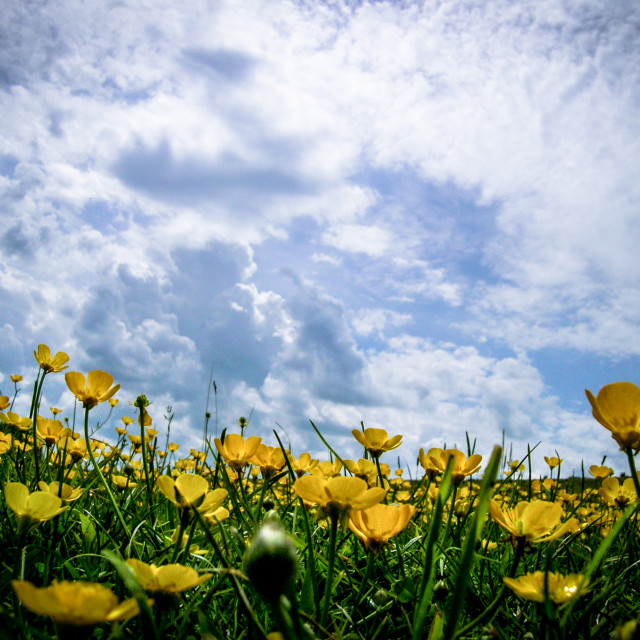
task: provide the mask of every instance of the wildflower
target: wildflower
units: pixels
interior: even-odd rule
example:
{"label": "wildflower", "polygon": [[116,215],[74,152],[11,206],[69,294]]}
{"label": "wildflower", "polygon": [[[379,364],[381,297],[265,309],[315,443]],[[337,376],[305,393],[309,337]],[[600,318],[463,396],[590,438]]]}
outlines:
{"label": "wildflower", "polygon": [[583,593],[585,588],[589,581],[585,579],[582,588],[583,578],[582,574],[570,574],[565,576],[557,573],[550,572],[545,575],[545,571],[537,571],[532,573],[528,573],[515,579],[506,577],[503,578],[504,583],[521,598],[538,602],[545,602],[545,591],[550,599],[556,604],[563,603]]}
{"label": "wildflower", "polygon": [[557,482],[550,478],[545,478],[542,482],[537,479],[532,481],[531,484],[532,491],[536,493],[543,493],[543,491],[550,492],[557,486]]}
{"label": "wildflower", "polygon": [[321,507],[319,514],[320,517],[340,518],[345,524],[349,513],[353,509],[365,509],[382,501],[386,494],[386,489],[378,488],[369,488],[366,482],[360,478],[339,476],[327,480],[318,475],[307,475],[297,479],[294,485],[294,490],[298,496],[309,503],[316,504]]}
{"label": "wildflower", "polygon": [[69,389],[83,405],[84,408],[90,410],[99,403],[109,400],[119,389],[120,385],[111,386],[113,383],[113,378],[109,373],[98,370],[88,372],[86,382],[84,374],[77,372],[67,372],[65,375],[65,380]]}
{"label": "wildflower", "polygon": [[434,464],[429,455],[424,453],[424,449],[420,447],[418,457],[418,461],[425,471],[428,478],[432,479],[436,477],[440,472],[439,467]]}
{"label": "wildflower", "polygon": [[256,436],[251,436],[246,439],[242,436],[238,434],[227,434],[223,442],[218,438],[214,439],[215,446],[222,458],[226,461],[229,466],[235,470],[240,470],[249,464],[261,443],[261,438]]}
{"label": "wildflower", "polygon": [[258,447],[251,461],[259,467],[264,479],[270,478],[277,474],[284,466],[286,461],[283,451],[278,447],[271,447],[261,443]]}
{"label": "wildflower", "polygon": [[68,427],[64,427],[61,421],[54,419],[44,418],[41,416],[36,416],[36,433],[38,437],[42,439],[47,447],[51,447],[60,440],[72,436],[72,430]]}
{"label": "wildflower", "polygon": [[169,443],[168,447],[167,447],[169,452],[176,452],[179,448],[179,444],[173,443]]}
{"label": "wildflower", "polygon": [[4,454],[11,449],[13,439],[11,435],[0,432],[0,455]]}
{"label": "wildflower", "polygon": [[3,411],[10,406],[10,401],[8,396],[0,396],[0,411]]}
{"label": "wildflower", "polygon": [[640,448],[640,388],[629,382],[616,382],[604,386],[595,397],[589,390],[584,390],[592,407],[592,412],[595,419],[613,434],[612,436],[622,450],[633,449],[637,452]]}
{"label": "wildflower", "polygon": [[84,494],[84,489],[78,488],[74,488],[65,483],[59,483],[58,481],[54,481],[48,484],[43,481],[39,481],[38,486],[40,491],[48,492],[55,496],[59,497],[65,504],[76,500]]}
{"label": "wildflower", "polygon": [[557,467],[562,463],[562,459],[561,459],[557,457],[550,457],[544,456],[544,459],[551,470]]}
{"label": "wildflower", "polygon": [[131,480],[129,475],[121,476],[123,475],[112,475],[111,478],[112,482],[115,484],[117,489],[123,490],[137,486],[136,482]]}
{"label": "wildflower", "polygon": [[153,564],[149,564],[135,559],[127,559],[127,563],[134,571],[142,588],[153,594],[161,593],[176,596],[185,591],[193,588],[202,584],[211,578],[213,574],[199,574],[195,569],[179,564],[170,564],[159,567]]}
{"label": "wildflower", "polygon": [[197,508],[202,514],[212,511],[220,505],[227,495],[227,491],[223,489],[216,489],[209,492],[209,485],[206,479],[199,475],[185,473],[178,476],[175,480],[168,476],[162,476],[157,480],[156,485],[159,491],[172,502],[184,513],[189,513],[192,508]]}
{"label": "wildflower", "polygon": [[[66,453],[66,457],[70,457],[73,462],[77,462],[89,456],[85,439],[75,439],[69,436],[67,437],[62,437],[57,443],[57,448],[61,457],[63,453]],[[91,443],[92,448],[95,448],[95,443]]]}
{"label": "wildflower", "polygon": [[16,516],[19,532],[27,532],[33,530],[42,523],[51,519],[63,512],[68,508],[62,506],[62,499],[48,492],[42,491],[37,491],[30,493],[28,487],[21,483],[15,482],[10,482],[4,485],[4,494],[6,503]]}
{"label": "wildflower", "polygon": [[319,462],[310,472],[311,475],[317,475],[326,479],[339,476],[343,466],[342,462],[337,459],[334,462],[326,461]]}
{"label": "wildflower", "polygon": [[495,499],[490,501],[489,510],[492,518],[504,529],[511,534],[514,543],[520,540],[532,545],[556,539],[569,532],[575,532],[578,528],[578,522],[576,518],[572,518],[566,522],[561,524],[561,520],[563,513],[562,507],[558,503],[536,500],[531,502],[521,501],[512,509],[507,508],[503,510]]}
{"label": "wildflower", "polygon": [[375,552],[388,543],[391,538],[403,530],[409,522],[415,510],[414,506],[406,504],[399,506],[376,504],[366,509],[351,511],[348,525],[368,550]]}
{"label": "wildflower", "polygon": [[489,539],[482,539],[480,543],[480,547],[483,553],[486,553],[493,550],[493,549],[497,548],[498,544],[496,542],[488,540]]}
{"label": "wildflower", "polygon": [[52,357],[48,346],[41,343],[38,347],[37,351],[34,351],[34,356],[40,367],[45,373],[55,372],[59,372],[69,367],[64,365],[69,360],[69,356],[63,352],[58,352]]}
{"label": "wildflower", "polygon": [[509,462],[508,461],[508,465],[511,473],[515,473],[520,472],[525,470],[525,466],[518,460],[514,460]]}
{"label": "wildflower", "polygon": [[301,454],[297,459],[288,453],[288,458],[292,468],[297,477],[300,477],[312,471],[320,462],[316,459],[312,459],[309,453],[306,452]]}
{"label": "wildflower", "polygon": [[460,451],[456,449],[448,449],[444,450],[437,448],[431,448],[427,454],[431,462],[440,472],[444,472],[447,467],[449,459],[453,457],[453,464],[452,481],[455,485],[461,483],[465,477],[473,474],[479,469],[482,458],[480,454],[473,454],[468,458]]}
{"label": "wildflower", "polygon": [[613,474],[613,469],[609,467],[602,465],[592,465],[589,467],[589,471],[592,476],[597,479],[603,479],[607,478]]}
{"label": "wildflower", "polygon": [[402,439],[402,435],[396,435],[390,438],[385,430],[373,428],[367,428],[362,431],[353,428],[352,433],[354,437],[369,453],[374,459],[379,458],[381,454],[387,451],[392,450],[400,446]]}
{"label": "wildflower", "polygon": [[62,410],[58,408],[54,407],[50,407],[50,410],[52,414],[54,417],[62,412]]}
{"label": "wildflower", "polygon": [[28,609],[37,614],[49,617],[57,624],[81,627],[90,627],[102,622],[109,622],[125,620],[139,614],[139,607],[134,597],[120,603],[111,590],[101,584],[77,581],[54,581],[49,587],[39,588],[27,581],[14,580],[12,586],[20,602]]}
{"label": "wildflower", "polygon": [[19,382],[23,380],[23,376],[21,375],[15,374],[10,376],[10,380],[15,383]]}
{"label": "wildflower", "polygon": [[29,429],[32,425],[32,420],[27,417],[22,417],[18,414],[14,412],[10,411],[6,413],[0,413],[0,420],[4,423],[15,427],[20,430],[25,431]]}
{"label": "wildflower", "polygon": [[603,480],[602,485],[599,490],[600,495],[608,505],[623,508],[636,501],[638,497],[635,488],[633,478],[626,478],[621,487],[617,478],[607,478]]}
{"label": "wildflower", "polygon": [[346,467],[353,476],[358,477],[366,481],[369,487],[376,486],[377,476],[377,467],[373,461],[366,459],[360,459],[356,462],[349,460],[344,461]]}
{"label": "wildflower", "polygon": [[146,408],[146,406],[142,406],[142,425],[141,424],[141,415],[138,414],[137,422],[139,426],[150,427],[153,421],[152,417],[151,417]]}

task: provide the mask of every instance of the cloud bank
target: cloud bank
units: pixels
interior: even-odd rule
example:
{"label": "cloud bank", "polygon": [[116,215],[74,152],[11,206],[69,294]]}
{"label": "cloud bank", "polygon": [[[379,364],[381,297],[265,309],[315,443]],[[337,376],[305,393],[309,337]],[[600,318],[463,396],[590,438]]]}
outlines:
{"label": "cloud bank", "polygon": [[[574,7],[556,0],[533,2],[450,0],[443,2],[205,2],[87,5],[75,0],[39,3],[10,0],[0,20],[0,112],[5,123],[0,152],[0,299],[4,337],[0,346],[4,394],[12,372],[35,378],[30,352],[40,341],[72,355],[72,369],[106,368],[121,383],[123,400],[144,392],[154,401],[158,422],[167,405],[173,407],[175,434],[193,445],[200,441],[210,372],[217,384],[215,429],[233,425],[240,414],[251,414],[251,428],[271,441],[271,429],[282,429],[294,449],[322,450],[307,421],[312,420],[351,455],[359,455],[349,430],[362,422],[405,435],[401,456],[413,467],[418,446],[465,445],[467,431],[484,453],[504,438],[520,452],[539,441],[544,456],[559,451],[569,471],[608,455],[610,465],[624,468],[615,444],[591,417],[582,390],[633,377],[640,358],[637,231],[639,206],[640,10],[633,4],[590,0]],[[46,401],[73,409],[62,382],[52,380]]]}

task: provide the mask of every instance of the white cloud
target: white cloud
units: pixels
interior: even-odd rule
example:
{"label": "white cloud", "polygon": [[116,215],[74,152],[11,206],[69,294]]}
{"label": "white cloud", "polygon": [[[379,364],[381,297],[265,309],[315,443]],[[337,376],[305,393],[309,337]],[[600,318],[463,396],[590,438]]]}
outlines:
{"label": "white cloud", "polygon": [[352,324],[357,334],[363,336],[368,336],[375,333],[382,337],[387,327],[397,328],[410,323],[412,320],[411,314],[404,314],[381,308],[373,309],[360,309],[353,319]]}
{"label": "white cloud", "polygon": [[389,252],[391,240],[391,236],[382,228],[358,224],[343,224],[334,226],[322,236],[323,242],[344,252],[355,253],[363,253],[373,257],[379,257]]}
{"label": "white cloud", "polygon": [[[563,453],[561,440],[590,428],[590,417],[566,411],[560,389],[549,389],[525,353],[542,348],[572,349],[608,357],[636,354],[640,301],[635,290],[640,269],[636,241],[640,195],[636,7],[590,0],[575,7],[553,1],[462,0],[418,6],[385,2],[297,4],[278,0],[267,9],[256,1],[143,5],[125,2],[107,9],[72,0],[31,5],[10,0],[0,22],[7,44],[0,53],[0,110],[5,124],[0,166],[0,203],[2,207],[0,303],[6,311],[1,361],[22,371],[38,341],[69,351],[78,366],[114,368],[128,394],[142,388],[179,408],[178,431],[200,426],[199,400],[213,360],[226,421],[245,394],[261,430],[279,420],[300,445],[308,441],[300,421],[327,420],[332,434],[348,447],[348,427],[359,421],[406,430],[407,448],[463,441],[465,429],[494,442],[504,426],[519,443],[540,437]],[[364,352],[357,340],[375,335],[384,345]],[[283,268],[296,276],[284,284],[272,276]],[[489,356],[496,344],[519,356]],[[424,338],[438,331],[450,344]]]}

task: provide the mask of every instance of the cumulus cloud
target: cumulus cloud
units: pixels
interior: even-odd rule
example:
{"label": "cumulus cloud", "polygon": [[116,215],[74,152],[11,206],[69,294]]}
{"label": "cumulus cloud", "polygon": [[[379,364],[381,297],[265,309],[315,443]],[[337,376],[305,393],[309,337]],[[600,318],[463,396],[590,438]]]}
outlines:
{"label": "cumulus cloud", "polygon": [[[571,464],[588,451],[575,444],[592,419],[567,399],[572,381],[545,367],[537,352],[597,355],[612,372],[618,362],[637,362],[639,300],[635,287],[640,271],[634,232],[638,225],[639,10],[630,4],[589,0],[576,7],[554,1],[464,0],[433,4],[380,2],[299,4],[277,0],[267,10],[252,0],[216,4],[191,0],[177,9],[168,2],[97,7],[75,0],[38,3],[9,0],[0,20],[0,108],[5,126],[0,166],[0,300],[3,310],[2,366],[34,376],[30,350],[40,341],[71,353],[75,367],[111,369],[130,396],[143,391],[176,408],[176,429],[186,438],[200,429],[211,365],[217,382],[218,422],[230,424],[253,407],[253,426],[265,434],[277,421],[298,446],[312,446],[307,419],[318,420],[346,447],[353,447],[348,430],[360,422],[402,430],[409,448],[464,441],[465,430],[492,444],[504,434],[520,445],[540,438],[549,448],[572,442]],[[62,382],[51,386],[51,402],[64,399]],[[597,446],[613,451],[604,433]]]}

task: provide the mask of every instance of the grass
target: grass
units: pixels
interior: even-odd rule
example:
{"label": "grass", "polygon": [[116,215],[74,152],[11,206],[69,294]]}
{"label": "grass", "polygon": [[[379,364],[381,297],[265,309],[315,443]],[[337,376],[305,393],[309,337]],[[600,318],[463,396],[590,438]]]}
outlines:
{"label": "grass", "polygon": [[[635,486],[627,485],[627,505],[621,493],[607,500],[600,479],[577,477],[542,482],[529,479],[528,470],[505,473],[510,467],[499,446],[475,476],[456,477],[452,456],[439,470],[420,469],[425,477],[406,481],[387,466],[394,453],[373,454],[363,449],[362,458],[376,463],[367,484],[387,488],[384,504],[410,504],[414,509],[409,523],[385,544],[365,546],[346,524],[349,512],[303,502],[296,492],[298,451],[286,456],[276,434],[260,460],[253,458],[244,465],[223,458],[212,441],[205,437],[206,451],[168,452],[167,426],[145,425],[146,404],[138,398],[136,421],[116,434],[114,427],[118,406],[100,426],[93,419],[92,408],[86,408],[82,425],[63,418],[58,427],[80,428],[71,441],[52,437],[48,445],[35,427],[25,428],[5,411],[0,442],[0,478],[4,488],[1,506],[0,637],[33,639],[66,638],[205,640],[262,639],[276,632],[288,640],[327,638],[362,640],[498,638],[598,639],[631,638],[632,621],[639,617],[640,588],[638,506]],[[11,583],[23,579],[41,588],[63,580],[107,585],[121,602],[135,597],[140,614],[122,621],[79,626],[60,624],[55,615],[39,615],[20,602]],[[510,533],[495,520],[496,504],[505,510],[534,499],[561,506],[559,526],[575,517],[577,524],[555,539],[538,542]],[[38,512],[22,514],[6,500],[9,483],[19,482],[36,492],[39,483],[61,482],[81,491],[55,518],[38,517]],[[228,495],[211,512],[199,511],[178,491],[171,495],[158,490],[158,478],[188,473],[206,478],[206,490],[223,489]],[[211,577],[197,586],[152,588],[126,563],[129,558],[160,567],[176,563]],[[520,576],[538,571],[546,573],[541,603],[520,597],[502,582],[505,576]],[[553,573],[577,576],[574,596],[555,604],[548,584]],[[45,378],[43,374],[34,385],[31,418],[40,415],[39,402]],[[70,458],[67,452],[80,440],[90,443],[86,453]],[[342,458],[323,437],[329,462]],[[252,425],[242,424],[245,443]]]}

